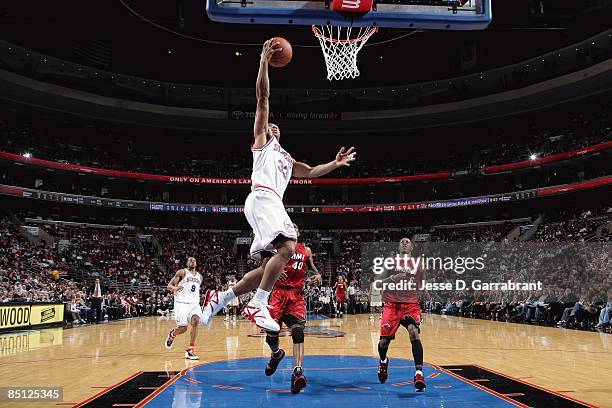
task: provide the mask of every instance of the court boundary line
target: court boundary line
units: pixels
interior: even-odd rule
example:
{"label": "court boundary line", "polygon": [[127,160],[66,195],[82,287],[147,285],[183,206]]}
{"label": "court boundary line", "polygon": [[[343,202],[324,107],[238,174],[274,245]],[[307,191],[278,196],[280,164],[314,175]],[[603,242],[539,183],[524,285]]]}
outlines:
{"label": "court boundary line", "polygon": [[522,380],[507,374],[502,373],[486,367],[475,364],[473,365],[479,368],[483,369],[504,377],[538,389],[542,391],[548,392],[552,394],[563,398],[575,402],[582,404],[590,408],[597,408],[597,406],[591,404],[568,396],[559,393],[559,392],[548,389]]}
{"label": "court boundary line", "polygon": [[477,383],[470,380],[457,375],[450,371],[441,367],[440,370],[450,375],[455,378],[482,390],[490,394],[506,401],[516,406],[523,408],[530,408],[530,407],[512,399],[504,396],[503,394],[498,393],[495,391],[487,388]]}
{"label": "court boundary line", "polygon": [[133,406],[136,408],[142,407],[148,403],[163,391],[175,382],[182,376],[181,372],[178,372],[171,378],[143,399]]}
{"label": "court boundary line", "polygon": [[98,393],[90,397],[75,405],[74,408],[79,408],[97,398],[100,396],[125,383],[139,375],[143,373],[145,371],[138,371],[130,376],[112,385]]}

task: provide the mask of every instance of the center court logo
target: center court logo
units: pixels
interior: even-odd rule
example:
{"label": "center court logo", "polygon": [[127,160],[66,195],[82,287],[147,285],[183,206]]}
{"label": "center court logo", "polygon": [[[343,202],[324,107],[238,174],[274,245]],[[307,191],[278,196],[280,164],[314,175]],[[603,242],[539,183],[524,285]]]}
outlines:
{"label": "center court logo", "polygon": [[[344,337],[346,333],[341,331],[333,330],[329,328],[325,327],[317,326],[306,326],[304,329],[304,334],[309,337],[324,338],[333,338]],[[280,330],[279,337],[286,337],[291,336],[291,330],[285,327]],[[265,331],[260,331],[259,333],[247,335],[250,337],[263,337],[266,335]]]}

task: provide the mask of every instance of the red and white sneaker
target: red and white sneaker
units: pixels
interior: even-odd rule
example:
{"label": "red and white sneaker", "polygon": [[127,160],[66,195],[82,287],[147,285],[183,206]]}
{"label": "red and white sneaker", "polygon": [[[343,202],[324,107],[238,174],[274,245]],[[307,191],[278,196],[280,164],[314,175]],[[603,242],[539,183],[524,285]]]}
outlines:
{"label": "red and white sneaker", "polygon": [[301,367],[296,367],[292,375],[291,382],[291,393],[296,394],[300,393],[301,390],[307,386],[307,381],[304,375]]}
{"label": "red and white sneaker", "polygon": [[426,384],[424,376],[420,373],[418,373],[414,375],[413,382],[415,388],[417,392],[421,392],[426,388]]}
{"label": "red and white sneaker", "polygon": [[379,361],[378,376],[379,382],[381,383],[385,383],[388,377],[388,371],[389,359],[387,358],[386,357],[385,362]]}
{"label": "red and white sneaker", "polygon": [[175,338],[172,334],[174,330],[170,330],[164,344],[167,349],[171,349],[172,347],[173,342]]}
{"label": "red and white sneaker", "polygon": [[263,329],[268,331],[279,332],[280,328],[279,324],[270,316],[269,309],[272,307],[267,304],[262,303],[251,300],[244,309],[242,313],[245,317],[247,317],[254,323],[259,327]]}
{"label": "red and white sneaker", "polygon": [[194,349],[190,347],[190,348],[187,349],[185,353],[185,359],[194,360],[199,360],[199,357],[194,353]]}
{"label": "red and white sneaker", "polygon": [[201,324],[205,326],[209,326],[212,321],[212,317],[216,315],[223,307],[219,300],[219,291],[215,290],[211,290],[209,294],[209,299],[206,305],[202,309]]}

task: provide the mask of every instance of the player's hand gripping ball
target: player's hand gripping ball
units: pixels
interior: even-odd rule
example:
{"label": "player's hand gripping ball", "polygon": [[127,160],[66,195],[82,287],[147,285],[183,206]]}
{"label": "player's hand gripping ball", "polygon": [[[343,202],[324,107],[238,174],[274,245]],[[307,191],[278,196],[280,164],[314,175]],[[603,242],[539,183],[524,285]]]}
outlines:
{"label": "player's hand gripping ball", "polygon": [[290,43],[285,39],[281,37],[275,37],[265,42],[262,54],[268,58],[269,64],[274,67],[277,68],[283,67],[289,63],[292,57],[292,48]]}

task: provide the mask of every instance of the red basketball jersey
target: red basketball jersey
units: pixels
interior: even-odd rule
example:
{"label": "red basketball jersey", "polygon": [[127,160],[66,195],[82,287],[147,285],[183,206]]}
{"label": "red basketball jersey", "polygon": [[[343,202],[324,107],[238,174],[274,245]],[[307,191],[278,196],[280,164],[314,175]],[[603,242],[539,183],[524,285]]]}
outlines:
{"label": "red basketball jersey", "polygon": [[281,282],[277,282],[277,286],[283,287],[300,288],[304,286],[305,282],[305,275],[307,267],[308,252],[304,243],[297,243],[296,246],[295,253],[287,264],[284,269],[287,274],[287,279]]}
{"label": "red basketball jersey", "polygon": [[346,285],[343,281],[342,283],[338,282],[336,288],[336,296],[339,297],[344,297],[345,295]]}
{"label": "red basketball jersey", "polygon": [[423,278],[423,272],[421,268],[415,268],[413,261],[409,259],[408,264],[404,264],[403,259],[398,263],[391,274],[394,275],[394,281],[399,282],[400,280],[413,281],[414,289],[393,290],[384,290],[382,296],[383,302],[404,303],[419,303],[419,291]]}

